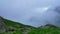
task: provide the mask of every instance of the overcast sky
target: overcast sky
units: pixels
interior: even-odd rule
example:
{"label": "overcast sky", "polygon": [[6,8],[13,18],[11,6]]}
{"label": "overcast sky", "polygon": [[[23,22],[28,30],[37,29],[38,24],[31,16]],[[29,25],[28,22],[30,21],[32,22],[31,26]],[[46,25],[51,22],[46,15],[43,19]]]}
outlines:
{"label": "overcast sky", "polygon": [[0,16],[1,16],[10,20],[16,21],[17,22],[21,22],[21,23],[33,26],[40,26],[46,24],[46,22],[51,22],[49,23],[55,24],[56,19],[55,21],[56,16],[59,16],[59,14],[53,10],[57,7],[55,6],[59,6],[60,0],[0,0]]}

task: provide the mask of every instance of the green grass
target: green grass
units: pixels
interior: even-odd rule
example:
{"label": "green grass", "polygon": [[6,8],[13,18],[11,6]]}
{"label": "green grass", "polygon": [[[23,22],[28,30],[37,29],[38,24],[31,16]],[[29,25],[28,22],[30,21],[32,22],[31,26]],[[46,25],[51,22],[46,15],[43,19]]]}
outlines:
{"label": "green grass", "polygon": [[27,34],[60,34],[60,28],[38,28],[40,29],[32,30]]}
{"label": "green grass", "polygon": [[3,33],[0,34],[23,34],[24,30],[20,29],[23,28],[31,28],[27,34],[60,34],[60,28],[50,27],[52,28],[37,28],[30,26],[26,25],[16,22],[15,22],[5,19],[6,24],[8,27],[12,26],[10,27],[14,27],[15,31],[7,31]]}

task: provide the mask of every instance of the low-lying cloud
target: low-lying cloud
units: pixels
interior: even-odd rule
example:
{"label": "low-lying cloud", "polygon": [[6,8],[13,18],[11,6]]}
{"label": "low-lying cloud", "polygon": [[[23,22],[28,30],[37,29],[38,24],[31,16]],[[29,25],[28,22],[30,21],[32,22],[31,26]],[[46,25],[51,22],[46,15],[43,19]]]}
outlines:
{"label": "low-lying cloud", "polygon": [[[31,26],[35,26],[35,27],[41,26],[41,25],[44,25],[48,23],[56,25],[56,26],[60,26],[60,25],[59,25],[60,23],[59,23],[59,19],[60,19],[60,10],[59,10],[60,8],[57,8],[57,7],[60,7],[60,5],[59,4],[60,2],[59,2],[60,0],[0,0],[0,16],[3,16],[5,18],[9,19],[14,21],[20,22],[24,24],[31,25]],[[56,8],[57,8],[57,9]]]}

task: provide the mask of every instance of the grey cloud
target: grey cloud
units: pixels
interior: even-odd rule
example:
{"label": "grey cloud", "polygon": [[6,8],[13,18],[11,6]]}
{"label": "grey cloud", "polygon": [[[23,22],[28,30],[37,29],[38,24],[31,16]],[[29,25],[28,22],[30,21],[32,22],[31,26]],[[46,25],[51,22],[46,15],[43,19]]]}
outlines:
{"label": "grey cloud", "polygon": [[[58,5],[59,7],[60,0],[0,0],[0,16],[4,16],[3,17],[14,21],[21,22],[21,23],[33,26],[37,27],[43,25],[47,24],[48,21],[50,23],[58,26],[59,23],[57,23],[58,19],[59,16],[60,18],[60,14],[56,12],[59,12],[54,10],[57,10],[55,9]],[[47,9],[46,10],[46,8],[47,8]]]}

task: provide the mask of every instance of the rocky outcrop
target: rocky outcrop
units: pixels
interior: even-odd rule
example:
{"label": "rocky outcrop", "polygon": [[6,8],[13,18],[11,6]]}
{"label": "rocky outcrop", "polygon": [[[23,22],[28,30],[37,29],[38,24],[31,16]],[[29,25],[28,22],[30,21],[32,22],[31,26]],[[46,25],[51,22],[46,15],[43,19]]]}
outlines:
{"label": "rocky outcrop", "polygon": [[6,27],[7,27],[3,18],[0,16],[0,33],[2,33],[6,31]]}

